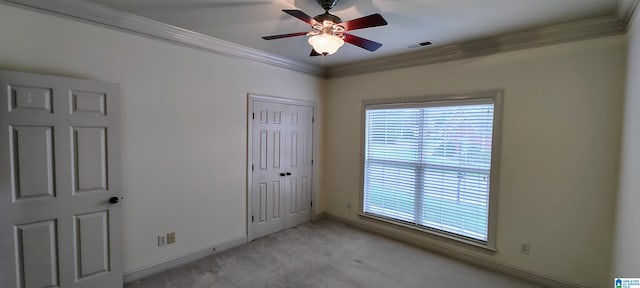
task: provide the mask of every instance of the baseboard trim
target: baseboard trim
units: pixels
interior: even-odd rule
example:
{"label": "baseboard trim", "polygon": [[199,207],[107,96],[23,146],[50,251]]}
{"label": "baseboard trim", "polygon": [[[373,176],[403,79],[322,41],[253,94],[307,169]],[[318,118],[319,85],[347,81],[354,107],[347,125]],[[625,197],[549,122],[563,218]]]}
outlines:
{"label": "baseboard trim", "polygon": [[327,213],[324,213],[323,218],[342,223],[351,227],[367,231],[390,238],[413,245],[424,248],[433,252],[453,258],[473,265],[512,276],[550,288],[577,288],[582,287],[580,285],[542,275],[537,273],[503,263],[479,257],[461,250],[453,249],[442,245],[438,245],[430,242],[420,240],[405,236],[396,232],[402,230],[385,225],[378,224],[371,221],[361,220],[360,221],[348,219]]}
{"label": "baseboard trim", "polygon": [[124,283],[130,283],[162,272],[200,259],[212,255],[243,245],[247,243],[247,236],[243,236],[225,242],[218,245],[213,246],[170,259],[164,262],[154,264],[133,270],[124,274]]}

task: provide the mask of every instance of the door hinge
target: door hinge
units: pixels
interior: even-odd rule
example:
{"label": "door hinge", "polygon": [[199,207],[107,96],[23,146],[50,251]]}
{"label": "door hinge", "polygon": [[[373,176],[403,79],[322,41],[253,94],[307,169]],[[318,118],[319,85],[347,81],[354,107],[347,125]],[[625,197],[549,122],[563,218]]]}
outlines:
{"label": "door hinge", "polygon": [[314,160],[312,158],[311,160],[311,165],[315,164],[314,163]]}
{"label": "door hinge", "polygon": [[312,123],[315,123],[315,117],[312,117]]}
{"label": "door hinge", "polygon": [[252,163],[252,171],[254,171],[254,165]]}
{"label": "door hinge", "polygon": [[255,119],[255,113],[252,113],[252,119]]}
{"label": "door hinge", "polygon": [[313,207],[313,201],[310,202],[310,207]]}
{"label": "door hinge", "polygon": [[252,214],[251,219],[251,221],[254,222],[254,216]]}

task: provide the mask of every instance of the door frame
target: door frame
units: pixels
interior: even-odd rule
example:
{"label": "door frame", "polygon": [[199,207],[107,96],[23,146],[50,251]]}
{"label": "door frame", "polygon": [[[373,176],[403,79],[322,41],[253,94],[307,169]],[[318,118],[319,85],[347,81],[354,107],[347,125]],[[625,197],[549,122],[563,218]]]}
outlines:
{"label": "door frame", "polygon": [[[247,199],[246,204],[246,224],[247,242],[254,241],[252,230],[252,216],[253,198],[251,194],[253,190],[252,172],[253,152],[253,117],[254,101],[262,101],[274,103],[312,107],[312,163],[311,167],[312,171],[311,188],[311,201],[315,202],[316,189],[315,185],[316,171],[315,167],[316,151],[316,133],[317,135],[315,118],[318,106],[316,102],[303,100],[249,93],[247,95],[247,154],[246,178],[247,184],[246,194]],[[310,217],[312,222],[315,214],[315,208],[313,204],[310,208]]]}

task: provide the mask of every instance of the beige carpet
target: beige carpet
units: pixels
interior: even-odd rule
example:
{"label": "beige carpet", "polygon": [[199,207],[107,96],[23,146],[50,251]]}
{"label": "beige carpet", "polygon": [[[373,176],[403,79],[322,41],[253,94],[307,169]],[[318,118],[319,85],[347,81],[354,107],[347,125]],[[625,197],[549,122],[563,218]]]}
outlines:
{"label": "beige carpet", "polygon": [[284,287],[299,288],[311,287],[340,288],[402,288],[406,287],[435,288],[458,288],[465,287],[491,288],[506,287],[511,288],[540,287],[533,284],[504,275],[459,262],[431,252],[379,236],[351,228],[342,224],[326,220],[322,220],[268,236],[254,241],[248,244],[136,282],[127,284],[126,288],[213,287],[259,287],[280,288]]}

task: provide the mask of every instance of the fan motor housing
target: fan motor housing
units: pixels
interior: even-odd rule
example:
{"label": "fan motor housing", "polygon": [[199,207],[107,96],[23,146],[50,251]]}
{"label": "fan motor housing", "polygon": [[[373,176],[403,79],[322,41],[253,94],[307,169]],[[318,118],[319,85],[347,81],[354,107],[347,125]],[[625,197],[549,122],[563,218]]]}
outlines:
{"label": "fan motor housing", "polygon": [[338,0],[317,0],[317,2],[323,9],[327,11],[331,9],[337,4]]}
{"label": "fan motor housing", "polygon": [[320,23],[322,23],[326,20],[333,22],[335,24],[343,23],[340,17],[334,15],[327,12],[323,13],[325,14],[316,15],[318,16],[313,17],[313,19]]}

